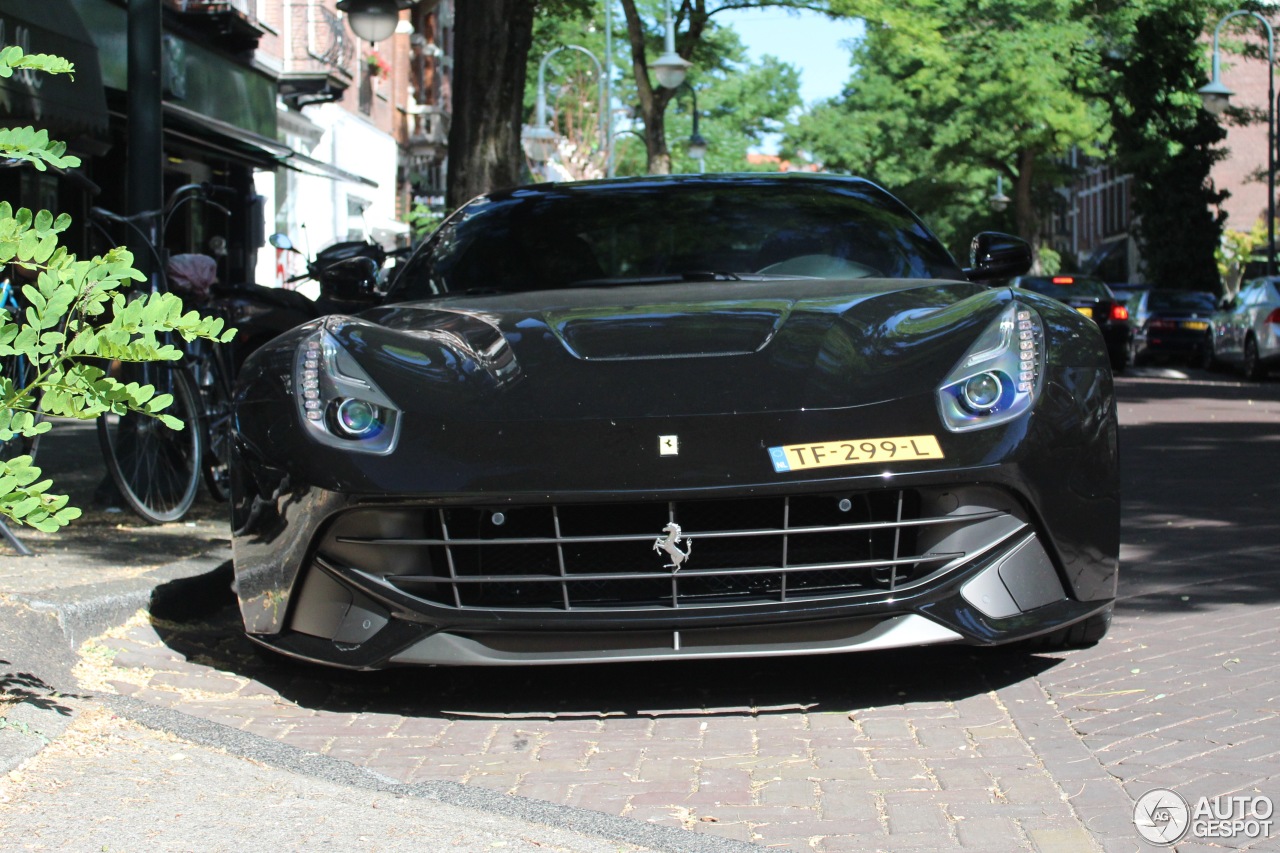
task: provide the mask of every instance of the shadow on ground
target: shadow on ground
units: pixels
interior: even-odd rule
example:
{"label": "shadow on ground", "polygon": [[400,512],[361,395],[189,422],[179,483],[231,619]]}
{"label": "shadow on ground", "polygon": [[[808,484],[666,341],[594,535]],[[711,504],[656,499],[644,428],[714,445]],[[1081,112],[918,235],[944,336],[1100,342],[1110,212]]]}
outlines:
{"label": "shadow on ground", "polygon": [[62,702],[62,698],[73,698],[60,693],[53,687],[35,675],[27,672],[18,672],[4,671],[11,665],[9,661],[0,659],[0,709],[7,704],[24,703],[43,710],[52,710],[64,716],[71,716],[73,710]]}
{"label": "shadow on ground", "polygon": [[846,712],[870,707],[957,700],[1019,682],[1060,663],[1057,658],[1019,653],[946,647],[770,659],[487,668],[419,668],[360,673],[272,660],[259,655],[244,634],[226,575],[215,574],[159,586],[152,607],[153,624],[166,646],[190,660],[257,681],[303,707],[338,712],[369,712],[434,717],[671,716],[714,713]]}
{"label": "shadow on ground", "polygon": [[1273,474],[1280,469],[1280,383],[1255,384],[1143,382],[1118,384],[1118,398],[1127,416],[1121,428],[1122,536],[1125,552],[1120,591],[1121,598],[1142,598],[1144,606],[1211,607],[1227,603],[1271,605],[1280,600],[1280,574],[1272,569],[1275,542],[1280,542],[1280,481]]}

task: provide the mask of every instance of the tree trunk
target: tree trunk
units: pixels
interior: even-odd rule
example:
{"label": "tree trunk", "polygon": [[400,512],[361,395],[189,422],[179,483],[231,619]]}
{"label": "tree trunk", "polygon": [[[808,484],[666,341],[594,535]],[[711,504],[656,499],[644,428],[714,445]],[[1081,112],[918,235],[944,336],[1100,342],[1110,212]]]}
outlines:
{"label": "tree trunk", "polygon": [[446,202],[451,210],[480,194],[521,183],[523,157],[520,145],[523,99],[536,3],[529,0],[466,0],[455,5],[453,103],[450,131]]}
{"label": "tree trunk", "polygon": [[1018,171],[1015,184],[1014,205],[1015,220],[1018,236],[1029,243],[1033,248],[1037,270],[1039,266],[1038,248],[1040,240],[1038,221],[1032,195],[1036,154],[1030,150],[1023,150],[1018,153]]}
{"label": "tree trunk", "polygon": [[[621,0],[627,27],[628,39],[631,51],[633,75],[636,84],[647,154],[647,170],[649,174],[669,174],[671,170],[671,157],[666,138],[665,123],[665,111],[676,92],[651,85],[647,64],[644,26],[637,11],[635,0]],[[709,17],[704,0],[685,0],[676,12],[675,28],[678,32],[681,23],[687,15],[688,28],[677,46],[677,53],[684,59],[689,59],[693,46],[701,40]]]}

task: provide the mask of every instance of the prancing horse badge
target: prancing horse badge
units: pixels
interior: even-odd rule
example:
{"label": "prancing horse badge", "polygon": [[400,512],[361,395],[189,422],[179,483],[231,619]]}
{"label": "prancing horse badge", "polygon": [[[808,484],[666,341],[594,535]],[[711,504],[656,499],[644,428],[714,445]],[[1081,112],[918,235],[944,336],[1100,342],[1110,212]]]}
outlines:
{"label": "prancing horse badge", "polygon": [[659,452],[661,456],[673,456],[679,454],[679,440],[677,435],[659,435]]}
{"label": "prancing horse badge", "polygon": [[[679,523],[671,522],[664,527],[665,536],[657,538],[653,545],[653,550],[666,552],[671,562],[664,565],[673,569],[673,574],[679,571],[682,564],[691,556],[692,540],[684,540]],[[683,551],[678,547],[682,541],[686,541],[685,547]]]}

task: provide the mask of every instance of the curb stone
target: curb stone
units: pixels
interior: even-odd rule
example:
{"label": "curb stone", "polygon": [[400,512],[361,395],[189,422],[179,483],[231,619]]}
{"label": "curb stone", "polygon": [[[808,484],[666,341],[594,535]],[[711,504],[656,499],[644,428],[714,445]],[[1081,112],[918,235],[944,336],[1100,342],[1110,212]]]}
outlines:
{"label": "curb stone", "polygon": [[137,699],[121,696],[102,696],[103,703],[114,712],[144,726],[169,733],[181,739],[227,752],[284,770],[358,788],[438,802],[565,829],[584,834],[673,853],[759,853],[758,845],[529,798],[443,780],[408,784],[340,760],[169,709],[155,707]]}

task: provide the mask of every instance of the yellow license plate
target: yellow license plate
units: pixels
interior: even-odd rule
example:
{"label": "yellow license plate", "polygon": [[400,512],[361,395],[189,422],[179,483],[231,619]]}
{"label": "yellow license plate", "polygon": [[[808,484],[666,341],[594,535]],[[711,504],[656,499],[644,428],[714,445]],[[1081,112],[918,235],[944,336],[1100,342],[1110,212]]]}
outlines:
{"label": "yellow license plate", "polygon": [[1093,315],[1093,307],[1078,307],[1076,310],[1081,314],[1092,319]]}
{"label": "yellow license plate", "polygon": [[941,459],[944,455],[937,440],[933,435],[854,439],[841,441],[800,444],[767,448],[776,472],[862,464]]}
{"label": "yellow license plate", "polygon": [[1195,331],[1204,331],[1208,329],[1210,325],[1206,322],[1200,321],[1185,321],[1181,324],[1182,328]]}

